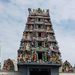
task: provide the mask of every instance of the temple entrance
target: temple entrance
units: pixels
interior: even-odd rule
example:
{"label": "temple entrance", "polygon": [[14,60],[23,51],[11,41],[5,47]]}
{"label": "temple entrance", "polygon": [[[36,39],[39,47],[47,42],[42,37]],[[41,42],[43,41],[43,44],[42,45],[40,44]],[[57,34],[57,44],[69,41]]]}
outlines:
{"label": "temple entrance", "polygon": [[47,70],[39,69],[41,70],[37,69],[34,69],[30,71],[30,75],[50,75],[50,72]]}

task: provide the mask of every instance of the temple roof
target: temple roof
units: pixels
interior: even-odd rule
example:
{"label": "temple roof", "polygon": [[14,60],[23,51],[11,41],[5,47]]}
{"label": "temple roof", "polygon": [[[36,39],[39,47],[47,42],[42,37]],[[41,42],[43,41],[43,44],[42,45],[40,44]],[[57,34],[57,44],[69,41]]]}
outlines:
{"label": "temple roof", "polygon": [[42,15],[46,16],[44,15],[48,16],[49,14],[49,9],[44,10],[44,9],[39,8],[37,9],[33,9],[33,11],[30,7],[29,9],[28,7],[29,15],[33,15],[33,14],[38,15]]}

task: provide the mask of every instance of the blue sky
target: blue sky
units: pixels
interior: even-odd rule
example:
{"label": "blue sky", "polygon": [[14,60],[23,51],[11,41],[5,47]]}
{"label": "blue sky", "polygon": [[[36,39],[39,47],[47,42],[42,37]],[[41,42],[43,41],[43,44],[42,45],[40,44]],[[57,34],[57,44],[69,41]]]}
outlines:
{"label": "blue sky", "polygon": [[19,49],[20,41],[22,37],[22,32],[23,32],[25,28],[25,24],[27,20],[28,10],[28,8],[39,8],[39,7],[43,9],[50,9],[50,15],[53,26],[59,46],[63,61],[67,60],[73,64],[74,66],[75,62],[75,54],[74,56],[75,52],[75,0],[48,0],[44,1],[46,0],[31,0],[33,1],[29,0],[0,0],[0,38],[1,54],[1,58],[0,60],[2,61],[8,58],[15,59],[16,61],[17,55],[17,50]]}

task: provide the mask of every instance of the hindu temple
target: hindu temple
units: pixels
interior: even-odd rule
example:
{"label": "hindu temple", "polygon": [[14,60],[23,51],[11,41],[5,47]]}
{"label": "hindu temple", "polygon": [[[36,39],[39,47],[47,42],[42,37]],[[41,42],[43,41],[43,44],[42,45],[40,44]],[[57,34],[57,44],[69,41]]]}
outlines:
{"label": "hindu temple", "polygon": [[29,12],[27,19],[27,23],[26,21],[25,27],[22,38],[20,44],[20,46],[18,50],[18,59],[17,57],[18,62],[17,67],[18,65],[18,71],[22,73],[21,75],[59,75],[59,68],[61,64],[61,52],[60,54],[58,43],[56,39],[52,24],[50,17],[49,11],[48,9],[44,10],[40,8],[36,9],[34,9],[28,8],[28,14]]}

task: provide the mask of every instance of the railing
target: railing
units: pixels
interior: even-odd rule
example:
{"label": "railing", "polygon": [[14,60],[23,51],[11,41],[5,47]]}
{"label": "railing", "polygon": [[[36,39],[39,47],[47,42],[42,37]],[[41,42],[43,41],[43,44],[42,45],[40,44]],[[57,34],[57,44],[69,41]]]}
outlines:
{"label": "railing", "polygon": [[54,39],[48,38],[48,41],[54,41],[55,43],[56,39]]}
{"label": "railing", "polygon": [[52,25],[49,23],[45,23],[45,25]]}
{"label": "railing", "polygon": [[34,22],[28,22],[25,24],[34,24]]}
{"label": "railing", "polygon": [[25,29],[25,31],[30,32],[35,31],[32,29]]}
{"label": "railing", "polygon": [[39,37],[34,38],[38,41],[44,41],[46,39],[41,37]]}
{"label": "railing", "polygon": [[39,28],[37,29],[33,29],[36,31],[41,32],[45,32],[45,29],[41,29]]}
{"label": "railing", "polygon": [[33,52],[34,50],[39,51],[46,51],[50,48],[44,47],[35,47],[37,48],[32,48]]}
{"label": "railing", "polygon": [[33,39],[31,38],[22,38],[22,41],[31,41]]}
{"label": "railing", "polygon": [[35,24],[44,24],[44,22],[40,21],[35,21]]}
{"label": "railing", "polygon": [[54,31],[52,30],[46,30],[47,33],[54,33]]}

